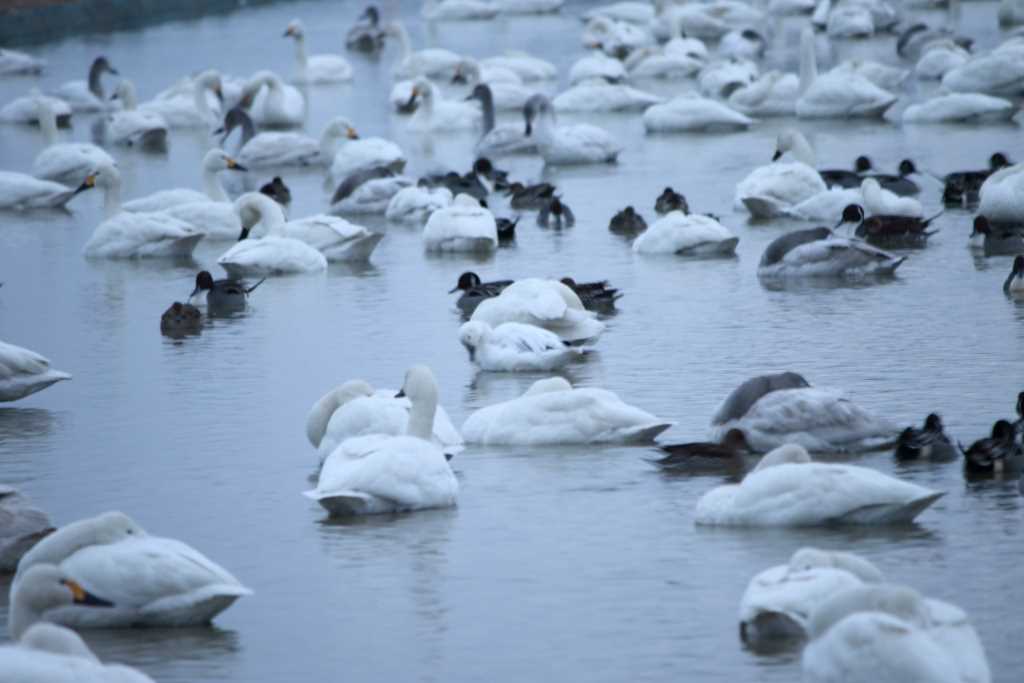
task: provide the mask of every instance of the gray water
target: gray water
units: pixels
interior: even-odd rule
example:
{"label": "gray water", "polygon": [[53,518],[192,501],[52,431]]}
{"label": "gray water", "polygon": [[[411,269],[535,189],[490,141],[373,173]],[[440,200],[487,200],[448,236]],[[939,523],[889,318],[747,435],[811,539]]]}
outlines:
{"label": "gray water", "polygon": [[[190,264],[86,262],[79,251],[102,216],[100,192],[78,196],[71,214],[0,215],[0,338],[41,352],[75,379],[0,410],[0,480],[20,486],[61,524],[115,507],[130,514],[152,533],[183,539],[231,571],[256,592],[219,616],[213,628],[85,632],[100,657],[139,666],[159,681],[408,680],[592,680],[791,681],[799,678],[799,654],[757,655],[737,639],[737,601],[751,576],[808,544],[863,553],[894,580],[965,608],[984,640],[996,681],[1018,681],[1024,658],[1019,644],[1021,499],[1015,482],[965,483],[959,465],[897,467],[888,453],[869,455],[857,462],[948,493],[913,526],[902,530],[707,530],[693,526],[694,503],[719,477],[665,477],[646,461],[657,453],[645,448],[468,449],[454,461],[462,486],[458,509],[343,523],[326,522],[319,507],[302,497],[315,457],[304,437],[306,411],[325,391],[353,376],[396,387],[409,364],[428,363],[437,374],[443,403],[459,425],[474,409],[516,396],[537,377],[477,374],[456,339],[459,317],[447,291],[467,268],[485,277],[564,276],[608,279],[626,294],[595,352],[567,372],[572,382],[615,390],[627,401],[677,422],[664,441],[704,439],[714,407],[736,384],[755,374],[791,368],[821,386],[844,388],[862,406],[908,424],[938,410],[954,436],[967,442],[986,433],[994,419],[1010,415],[1024,375],[1024,307],[1000,294],[1010,259],[974,257],[966,247],[971,215],[947,210],[927,250],[913,253],[894,281],[873,286],[764,288],[754,274],[765,243],[797,224],[751,225],[731,207],[734,184],[772,156],[775,134],[790,122],[768,121],[743,134],[645,137],[638,115],[593,116],[628,144],[617,166],[544,171],[533,158],[506,164],[515,177],[554,179],[578,217],[575,229],[543,231],[524,216],[515,246],[483,261],[425,257],[417,231],[369,221],[388,233],[367,268],[332,266],[326,275],[272,279],[258,289],[245,316],[209,321],[199,337],[174,342],[159,335],[159,316],[228,245],[202,244]],[[311,53],[340,49],[342,32],[361,8],[351,3],[302,2],[39,48],[51,64],[39,87],[81,77],[100,51],[148,97],[188,72],[214,65],[229,74],[292,69],[292,45],[279,36],[292,15],[305,19]],[[1017,127],[898,127],[873,123],[805,123],[823,166],[844,166],[864,152],[885,170],[907,155],[932,172],[981,167],[996,149],[1024,158]],[[473,136],[438,136],[429,147],[386,110],[393,51],[376,63],[350,55],[357,77],[351,85],[313,88],[307,130],[316,135],[333,115],[347,114],[363,135],[393,137],[409,152],[412,173],[469,166]],[[667,183],[685,192],[693,209],[715,212],[740,236],[737,260],[701,262],[637,256],[605,227],[612,213],[631,203],[652,220],[654,199]],[[580,52],[577,4],[558,16],[425,28],[407,4],[413,39],[482,57],[509,48],[525,49],[567,68]],[[165,158],[116,149],[126,199],[171,186],[196,187],[206,137],[177,132]],[[0,168],[27,170],[44,142],[34,129],[0,126]],[[290,172],[294,217],[322,211],[328,200],[316,173]],[[961,27],[986,47],[997,40],[994,2],[966,5]],[[895,59],[891,38],[842,45],[849,52]],[[25,92],[36,80],[0,80],[1,102]],[[939,210],[940,187],[924,179],[926,214]],[[795,45],[796,23],[781,25],[775,47]],[[89,139],[88,117],[78,119],[69,138]],[[771,58],[793,66],[792,48]],[[271,174],[246,179],[256,187]]]}

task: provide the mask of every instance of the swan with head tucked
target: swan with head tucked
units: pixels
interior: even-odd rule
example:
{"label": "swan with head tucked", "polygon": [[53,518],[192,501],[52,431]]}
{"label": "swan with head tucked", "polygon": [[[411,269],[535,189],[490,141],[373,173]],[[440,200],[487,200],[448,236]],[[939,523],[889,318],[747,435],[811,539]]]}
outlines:
{"label": "swan with head tucked", "polygon": [[165,149],[168,127],[166,120],[158,112],[138,110],[135,87],[130,80],[122,79],[115,89],[113,97],[121,102],[122,109],[110,113],[105,120],[105,133],[108,141],[118,145],[137,146],[149,149]]}
{"label": "swan with head tucked", "polygon": [[879,87],[865,77],[847,70],[830,72],[818,75],[813,33],[810,27],[805,27],[801,34],[800,52],[801,56],[800,95],[794,108],[799,118],[828,118],[881,117],[896,99],[895,95]]}
{"label": "swan with head tucked", "polygon": [[928,124],[947,123],[989,123],[1010,121],[1019,109],[1007,99],[976,93],[951,93],[937,95],[924,101],[910,105],[902,113],[902,123]]}
{"label": "swan with head tucked", "polygon": [[672,211],[659,218],[633,242],[633,252],[640,254],[672,254],[682,256],[699,257],[734,256],[739,239],[715,219],[704,215],[692,214],[688,215],[680,211]]}
{"label": "swan with head tucked", "polygon": [[0,679],[23,683],[154,683],[152,679],[137,669],[117,664],[103,665],[96,657],[80,637],[69,629],[51,624],[40,623],[32,626],[24,633],[18,643],[0,647]]}
{"label": "swan with head tucked", "polygon": [[452,192],[447,187],[429,187],[425,185],[418,184],[400,190],[392,197],[386,209],[385,216],[389,221],[419,226],[423,226],[432,214],[436,211],[450,206],[453,200]]}
{"label": "swan with head tucked", "polygon": [[[411,404],[408,397],[395,397],[395,390],[383,389],[374,390],[365,380],[350,380],[328,392],[315,403],[307,417],[306,428],[307,439],[317,449],[321,465],[334,449],[346,439],[373,434],[398,436],[407,433]],[[438,405],[434,418],[431,440],[448,453],[457,453],[463,449],[463,438],[451,421],[443,406]]]}
{"label": "swan with head tucked", "polygon": [[990,175],[981,186],[979,194],[980,198],[979,213],[992,221],[998,222],[1019,223],[1024,222],[1024,164],[1016,164],[1001,169]]}
{"label": "swan with head tucked", "polygon": [[668,42],[659,48],[647,47],[636,50],[626,58],[625,65],[630,77],[637,79],[655,79],[675,80],[688,78],[697,74],[705,65],[708,55],[707,49],[703,42],[696,38],[682,37],[682,31],[677,26]]}
{"label": "swan with head tucked", "polygon": [[53,94],[69,104],[73,111],[82,111],[86,112],[103,111],[109,109],[111,105],[104,92],[101,78],[104,73],[118,75],[118,71],[111,65],[105,56],[98,56],[93,61],[89,68],[87,80],[77,80],[66,82],[59,86]]}
{"label": "swan with head tucked", "polygon": [[741,638],[748,643],[765,643],[782,640],[796,640],[806,638],[809,619],[814,609],[836,593],[854,587],[882,582],[883,578],[881,571],[866,559],[851,553],[823,550],[808,547],[797,550],[787,563],[771,567],[755,575],[749,582],[740,602],[739,615]]}
{"label": "swan with head tucked", "polygon": [[57,382],[71,379],[71,375],[51,368],[49,360],[31,350],[8,343],[0,341],[0,402],[15,401],[42,390]]}
{"label": "swan with head tucked", "polygon": [[207,97],[208,92],[217,98],[218,103],[224,100],[221,74],[214,70],[207,70],[198,75],[188,83],[184,92],[164,97],[157,97],[138,106],[139,111],[157,114],[172,128],[206,128],[211,130],[217,126],[219,113],[212,108]]}
{"label": "swan with head tucked", "polygon": [[556,96],[551,102],[556,112],[578,112],[582,113],[628,111],[641,111],[664,101],[662,97],[623,84],[611,83],[601,78],[591,78],[578,83]]}
{"label": "swan with head tucked", "polygon": [[0,50],[0,76],[29,75],[38,75],[44,71],[47,61],[33,57],[29,54],[4,48]]}
{"label": "swan with head tucked", "polygon": [[532,371],[550,371],[562,367],[582,353],[578,347],[571,347],[556,334],[540,327],[523,323],[507,322],[493,328],[483,321],[470,321],[463,324],[459,331],[459,339],[469,353],[470,360],[483,370],[503,372]]}
{"label": "swan with head tucked", "polygon": [[621,60],[610,57],[597,49],[575,61],[569,71],[569,83],[573,86],[579,83],[595,79],[600,79],[610,83],[617,83],[627,80],[628,75],[624,64]]}
{"label": "swan with head tucked", "polygon": [[376,167],[352,173],[338,186],[331,200],[330,212],[338,215],[357,214],[384,214],[396,194],[402,190],[413,185],[412,179],[405,176],[395,174],[391,169],[384,167]]}
{"label": "swan with head tucked", "polygon": [[421,78],[415,81],[412,92],[412,100],[419,100],[420,104],[410,122],[410,127],[422,131],[453,131],[479,128],[481,124],[481,110],[469,102],[442,98],[435,86],[425,79]]}
{"label": "swan with head tucked", "polygon": [[283,37],[290,37],[295,41],[296,63],[295,82],[312,84],[325,83],[337,83],[352,80],[353,73],[351,65],[341,55],[323,54],[307,56],[305,41],[305,26],[299,19],[294,19],[288,24]]}
{"label": "swan with head tucked", "polygon": [[525,278],[517,281],[502,289],[500,293],[479,303],[473,312],[471,320],[487,323],[493,328],[507,322],[517,322],[538,326],[555,333],[564,341],[576,343],[594,340],[604,332],[605,324],[598,320],[595,313],[586,310],[579,296],[570,288],[559,281],[534,278]]}
{"label": "swan with head tucked", "polygon": [[790,372],[754,377],[738,386],[721,404],[712,419],[712,438],[719,439],[731,429],[741,429],[754,449],[762,452],[790,442],[815,451],[857,450],[894,438],[897,430],[893,424],[866,411],[838,391],[813,387],[799,374]]}
{"label": "swan with head tucked", "polygon": [[395,397],[408,397],[410,404],[407,429],[404,435],[374,434],[346,439],[334,449],[323,463],[316,488],[303,493],[325,508],[331,516],[344,516],[401,512],[424,509],[456,506],[459,486],[442,449],[432,442],[432,437],[438,400],[438,388],[432,372],[425,366],[413,366],[406,374],[402,389]]}
{"label": "swan with head tucked", "polygon": [[33,89],[29,94],[15,99],[0,108],[0,122],[27,124],[38,124],[38,100],[45,99],[57,116],[58,124],[63,127],[70,126],[72,111],[69,105],[61,99],[41,94],[37,89]]}
{"label": "swan with head tucked", "polygon": [[[283,210],[279,204],[272,199],[258,192],[250,192],[239,197],[234,204],[234,209],[241,221],[242,231],[238,242],[218,258],[218,263],[233,277],[281,275],[324,271],[328,264],[324,254],[306,242],[290,236]],[[249,237],[250,230],[265,235],[257,239]]]}
{"label": "swan with head tucked", "polygon": [[478,0],[425,0],[422,12],[422,16],[429,21],[444,20],[479,20],[492,19],[499,13],[500,9],[495,3]]}
{"label": "swan with head tucked", "polygon": [[942,86],[946,91],[968,93],[981,93],[995,96],[1016,97],[1024,86],[1024,42],[1012,39],[987,54],[974,56],[964,63],[948,70],[942,77]]}
{"label": "swan with head tucked", "polygon": [[[14,572],[22,555],[41,539],[54,530],[47,513],[32,504],[27,497],[11,486],[0,484],[0,573]],[[0,342],[0,368],[8,367],[4,362],[6,344]],[[5,400],[6,389],[3,378],[0,381],[0,400]]]}
{"label": "swan with head tucked", "polygon": [[48,180],[43,180],[27,174],[8,171],[0,171],[0,209],[10,209],[22,211],[38,209],[64,209],[66,205],[76,194],[76,190],[68,186]]}
{"label": "swan with head tucked", "polygon": [[475,148],[477,155],[498,156],[510,154],[519,154],[536,153],[536,141],[526,136],[524,127],[512,124],[505,124],[495,127],[495,110],[492,89],[488,84],[480,83],[475,86],[468,99],[476,99],[481,104],[483,130],[482,137],[477,143]]}
{"label": "swan with head tucked", "polygon": [[496,222],[493,214],[476,199],[468,194],[458,194],[449,206],[436,210],[430,215],[423,232],[423,241],[427,251],[442,252],[490,252],[497,248],[498,240]]}
{"label": "swan with head tucked", "polygon": [[748,128],[755,122],[745,115],[716,100],[704,97],[691,91],[675,97],[667,102],[655,104],[646,109],[643,114],[643,124],[647,132],[721,131],[726,130],[740,130]]}
{"label": "swan with head tucked", "polygon": [[[65,525],[36,544],[21,560],[11,589],[14,596],[36,566],[54,565],[67,580],[78,586],[77,594],[86,598],[78,603],[49,606],[34,606],[13,601],[11,612],[12,631],[16,631],[40,620],[77,628],[102,628],[144,626],[187,626],[207,623],[242,596],[252,594],[235,577],[193,548],[178,540],[150,536],[132,519],[120,512],[109,512]],[[105,604],[101,609],[90,602],[88,597]]]}
{"label": "swan with head tucked", "polygon": [[462,432],[467,443],[486,445],[521,445],[588,444],[609,443],[628,444],[651,443],[656,436],[672,425],[641,409],[625,403],[613,392],[596,388],[574,388],[565,378],[553,377],[537,381],[520,397],[477,410],[464,423]]}
{"label": "swan with head tucked", "polygon": [[418,77],[439,78],[451,78],[456,72],[463,60],[461,56],[449,50],[437,48],[429,48],[413,51],[408,33],[403,25],[399,22],[392,22],[385,26],[385,33],[398,41],[403,55],[393,70],[395,79],[414,79]]}
{"label": "swan with head tucked", "polygon": [[740,526],[750,527],[780,526],[878,525],[909,523],[944,494],[888,476],[872,469],[850,465],[813,462],[805,449],[797,444],[785,444],[766,454],[754,470],[739,484],[722,485],[704,494],[697,502],[695,516],[697,525]]}
{"label": "swan with head tucked", "polygon": [[120,197],[121,189],[121,176],[116,166],[105,165],[98,168],[85,179],[81,188],[98,187],[104,189],[104,202],[105,218],[96,228],[83,248],[83,254],[88,258],[104,258],[119,259],[161,257],[189,257],[205,233],[195,228],[192,224],[160,211],[147,211],[131,212],[122,210]]}
{"label": "swan with head tucked", "polygon": [[545,163],[551,165],[570,165],[615,162],[623,146],[603,129],[589,124],[557,125],[555,118],[555,113],[548,98],[542,95],[535,95],[527,102],[525,111],[527,136],[536,139],[538,150]]}
{"label": "swan with head tucked", "polygon": [[923,215],[923,207],[919,201],[911,197],[900,196],[882,187],[876,178],[867,177],[861,182],[861,193],[863,197],[864,207],[869,215],[896,216],[904,216],[918,218]]}
{"label": "swan with head tucked", "polygon": [[287,84],[274,72],[267,70],[261,70],[252,75],[243,88],[241,103],[243,107],[247,107],[253,120],[258,126],[272,128],[290,128],[302,126],[306,118],[307,106],[305,98],[301,91],[293,86]]}
{"label": "swan with head tucked", "polygon": [[799,79],[795,74],[770,71],[760,75],[754,82],[735,88],[728,96],[727,103],[734,109],[748,116],[772,117],[779,116],[792,116],[795,112],[795,103],[799,93]]}
{"label": "swan with head tucked", "polygon": [[480,61],[481,68],[501,68],[513,71],[525,82],[552,80],[558,78],[558,69],[554,64],[521,51],[509,50],[502,55],[486,58]]}
{"label": "swan with head tucked", "polygon": [[804,650],[802,660],[804,679],[810,683],[965,683],[990,683],[991,674],[983,646],[967,615],[955,605],[938,600],[925,598],[910,588],[891,584],[873,583],[854,587],[835,593],[818,605],[811,615],[808,630],[811,641]]}

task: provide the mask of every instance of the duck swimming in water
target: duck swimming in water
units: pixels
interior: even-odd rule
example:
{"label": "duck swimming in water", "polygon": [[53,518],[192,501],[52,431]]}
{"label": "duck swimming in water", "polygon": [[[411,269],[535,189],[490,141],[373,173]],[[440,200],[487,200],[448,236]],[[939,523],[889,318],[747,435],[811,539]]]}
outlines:
{"label": "duck swimming in water", "polygon": [[945,433],[943,424],[940,417],[933,413],[928,415],[922,428],[907,427],[898,437],[896,449],[894,454],[897,460],[903,461],[918,460],[928,460],[946,462],[956,459],[957,455],[956,447]]}
{"label": "duck swimming in water", "polygon": [[689,214],[689,209],[687,201],[684,195],[673,190],[673,187],[666,187],[656,200],[655,207],[655,211],[659,214],[663,215],[673,211],[679,211],[685,214]]}
{"label": "duck swimming in water", "polygon": [[632,206],[628,206],[614,215],[610,221],[609,226],[609,231],[617,233],[631,235],[637,234],[647,229],[647,224],[643,216],[636,212]]}
{"label": "duck swimming in water", "polygon": [[251,286],[239,279],[230,278],[214,280],[210,272],[205,270],[198,273],[195,280],[195,287],[189,297],[190,301],[194,297],[205,293],[208,306],[212,309],[225,310],[245,310],[247,303],[248,295],[263,283],[265,278],[260,280]]}

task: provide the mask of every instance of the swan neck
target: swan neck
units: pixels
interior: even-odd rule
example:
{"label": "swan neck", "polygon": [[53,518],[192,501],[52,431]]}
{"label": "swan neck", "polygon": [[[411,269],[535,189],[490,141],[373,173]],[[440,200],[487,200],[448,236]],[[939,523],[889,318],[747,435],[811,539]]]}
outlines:
{"label": "swan neck", "polygon": [[492,93],[486,92],[480,99],[482,111],[483,135],[487,134],[495,127],[495,111]]}
{"label": "swan neck", "polygon": [[432,439],[434,416],[436,409],[437,400],[435,396],[411,402],[407,432],[409,436],[411,436],[429,441]]}
{"label": "swan neck", "polygon": [[804,94],[811,86],[817,78],[817,68],[815,46],[813,34],[809,31],[805,31],[801,36],[800,55],[800,95]]}
{"label": "swan neck", "polygon": [[112,178],[107,181],[105,188],[104,201],[104,210],[106,218],[112,218],[120,212],[121,208],[121,183],[119,178]]}
{"label": "swan neck", "polygon": [[228,198],[218,177],[217,172],[210,169],[203,168],[203,178],[204,190],[211,200],[218,202],[227,202]]}
{"label": "swan neck", "polygon": [[317,402],[307,422],[307,438],[314,447],[319,448],[327,429],[330,419],[341,404],[340,389],[335,389],[324,396]]}
{"label": "swan neck", "polygon": [[8,628],[9,634],[12,640],[16,641],[20,640],[21,636],[35,623],[42,619],[42,614],[37,610],[32,609],[25,600],[18,599],[17,589],[15,585],[14,595],[10,607]]}
{"label": "swan neck", "polygon": [[816,153],[804,136],[801,134],[796,136],[792,149],[794,157],[800,161],[812,167],[816,167]]}
{"label": "swan neck", "polygon": [[285,220],[282,209],[272,199],[266,198],[266,201],[261,201],[261,205],[258,208],[260,216],[257,226],[262,225],[266,235],[282,235],[284,231]]}
{"label": "swan neck", "polygon": [[135,110],[137,106],[137,99],[134,87],[127,87],[122,89],[121,93],[119,94],[119,98],[121,99],[124,110],[129,111]]}
{"label": "swan neck", "polygon": [[334,158],[339,146],[339,136],[329,126],[321,136],[319,147],[321,160],[326,164],[330,165]]}
{"label": "swan neck", "polygon": [[56,120],[56,115],[49,107],[39,113],[38,118],[39,124],[47,146],[52,146],[58,142],[58,132]]}
{"label": "swan neck", "polygon": [[296,61],[299,73],[304,75],[306,73],[308,62],[308,58],[305,43],[304,36],[299,36],[295,38],[295,51]]}
{"label": "swan neck", "polygon": [[197,110],[204,120],[210,121],[214,116],[209,106],[206,96],[206,85],[201,82],[196,84],[194,95],[194,103]]}
{"label": "swan neck", "polygon": [[93,62],[90,68],[88,76],[88,90],[99,99],[103,101],[104,95],[101,80],[101,70],[99,62]]}
{"label": "swan neck", "polygon": [[401,48],[403,59],[406,59],[410,57],[412,53],[411,42],[407,30],[400,24],[395,27],[395,34]]}

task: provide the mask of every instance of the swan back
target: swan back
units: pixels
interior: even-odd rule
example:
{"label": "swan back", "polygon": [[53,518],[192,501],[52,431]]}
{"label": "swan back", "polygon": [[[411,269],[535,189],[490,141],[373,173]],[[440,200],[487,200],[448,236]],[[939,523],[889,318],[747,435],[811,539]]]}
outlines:
{"label": "swan back", "polygon": [[865,612],[882,612],[898,618],[908,623],[925,628],[929,623],[927,606],[921,595],[909,587],[891,584],[874,584],[861,586],[849,589],[831,597],[815,609],[810,619],[808,633],[813,640],[825,633],[834,625],[850,615]]}
{"label": "swan back", "polygon": [[318,400],[314,405],[307,418],[306,431],[307,438],[314,447],[319,447],[331,417],[337,409],[350,401],[362,396],[368,397],[373,395],[373,389],[365,380],[350,380],[330,391]]}
{"label": "swan back", "polygon": [[786,444],[776,448],[763,456],[761,460],[754,469],[753,472],[761,471],[770,467],[785,464],[804,464],[811,463],[812,459],[808,453],[802,446],[795,444]]}
{"label": "swan back", "polygon": [[810,547],[797,550],[790,559],[789,566],[790,571],[802,571],[814,568],[829,567],[848,571],[866,583],[880,583],[883,579],[883,574],[874,564],[856,554],[836,551],[828,551]]}
{"label": "swan back", "polygon": [[563,377],[557,376],[535,381],[522,396],[531,396],[562,391],[571,391],[573,388],[570,382]]}
{"label": "swan back", "polygon": [[91,518],[76,521],[66,525],[44,538],[22,557],[19,563],[15,582],[17,583],[27,570],[37,564],[58,564],[79,550],[88,546],[115,543],[130,537],[146,536],[146,532],[137,523],[124,513],[117,511],[110,511]]}

